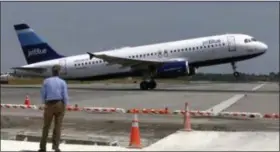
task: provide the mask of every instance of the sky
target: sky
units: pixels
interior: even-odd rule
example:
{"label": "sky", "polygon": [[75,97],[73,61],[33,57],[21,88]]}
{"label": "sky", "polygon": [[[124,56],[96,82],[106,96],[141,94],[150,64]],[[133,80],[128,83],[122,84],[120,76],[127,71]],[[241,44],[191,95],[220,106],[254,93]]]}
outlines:
{"label": "sky", "polygon": [[[135,46],[163,42],[228,33],[241,33],[250,35],[261,41],[265,42],[268,46],[268,51],[262,56],[249,60],[236,63],[238,71],[246,73],[266,74],[270,72],[279,72],[279,6],[278,2],[1,2],[1,72],[8,72],[11,67],[21,66],[26,64],[25,60],[13,27],[14,24],[25,22],[45,40],[58,52],[67,56],[99,51],[127,46]],[[230,64],[223,64],[225,65],[211,66],[198,69],[199,72],[223,73],[232,73],[232,68]]]}

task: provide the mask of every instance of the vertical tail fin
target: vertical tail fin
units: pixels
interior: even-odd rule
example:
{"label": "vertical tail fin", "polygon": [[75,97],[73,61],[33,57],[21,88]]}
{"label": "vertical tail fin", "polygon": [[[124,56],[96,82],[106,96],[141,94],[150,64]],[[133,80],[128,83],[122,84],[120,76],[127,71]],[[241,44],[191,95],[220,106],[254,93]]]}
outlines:
{"label": "vertical tail fin", "polygon": [[26,60],[27,64],[30,64],[44,61],[61,58],[63,57],[65,57],[59,54],[50,47],[48,43],[43,40],[35,33],[33,29],[30,28],[27,24],[23,23],[24,24],[18,24],[14,25],[14,28],[17,34],[18,39],[19,41]]}

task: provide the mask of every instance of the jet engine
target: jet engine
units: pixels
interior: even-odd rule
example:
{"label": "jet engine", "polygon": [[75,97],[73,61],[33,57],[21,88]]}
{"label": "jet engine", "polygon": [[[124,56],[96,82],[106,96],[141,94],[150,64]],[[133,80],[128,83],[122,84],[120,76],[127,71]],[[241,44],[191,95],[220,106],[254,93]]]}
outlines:
{"label": "jet engine", "polygon": [[157,75],[160,77],[174,77],[185,76],[189,74],[190,69],[187,61],[174,61],[166,63],[157,69]]}

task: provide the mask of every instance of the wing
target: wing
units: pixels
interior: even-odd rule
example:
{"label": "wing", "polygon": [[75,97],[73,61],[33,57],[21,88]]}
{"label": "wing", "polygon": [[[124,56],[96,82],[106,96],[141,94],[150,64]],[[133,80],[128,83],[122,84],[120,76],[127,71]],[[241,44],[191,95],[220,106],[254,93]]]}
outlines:
{"label": "wing", "polygon": [[159,66],[163,65],[165,63],[174,61],[175,60],[165,59],[160,59],[156,60],[152,59],[135,59],[120,57],[107,54],[98,54],[87,52],[89,55],[91,60],[94,57],[102,59],[106,61],[110,64],[119,64],[123,66],[124,67],[141,68],[146,67],[150,65]]}
{"label": "wing", "polygon": [[40,68],[28,67],[14,67],[11,69],[17,70],[21,70],[34,72],[41,73],[46,71],[48,69],[44,68]]}

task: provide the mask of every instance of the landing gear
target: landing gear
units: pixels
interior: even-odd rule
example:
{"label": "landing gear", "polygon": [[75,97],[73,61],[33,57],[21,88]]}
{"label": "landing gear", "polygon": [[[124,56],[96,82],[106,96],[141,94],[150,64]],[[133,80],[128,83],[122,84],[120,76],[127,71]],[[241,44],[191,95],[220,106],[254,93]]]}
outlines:
{"label": "landing gear", "polygon": [[240,75],[240,73],[238,72],[234,72],[233,74],[235,78],[238,78]]}
{"label": "landing gear", "polygon": [[231,64],[234,72],[233,75],[236,79],[237,78],[241,75],[240,74],[238,71],[236,71],[237,66],[236,68],[235,62],[232,62]]}
{"label": "landing gear", "polygon": [[151,67],[149,67],[149,70],[144,72],[143,75],[143,80],[140,84],[140,89],[142,90],[155,89],[157,85],[156,81],[153,79],[153,75],[154,76],[156,72],[155,73],[155,68]]}
{"label": "landing gear", "polygon": [[142,81],[140,84],[140,89],[142,90],[155,89],[157,85],[158,84],[154,81],[156,80],[151,79],[153,80],[147,81]]}

